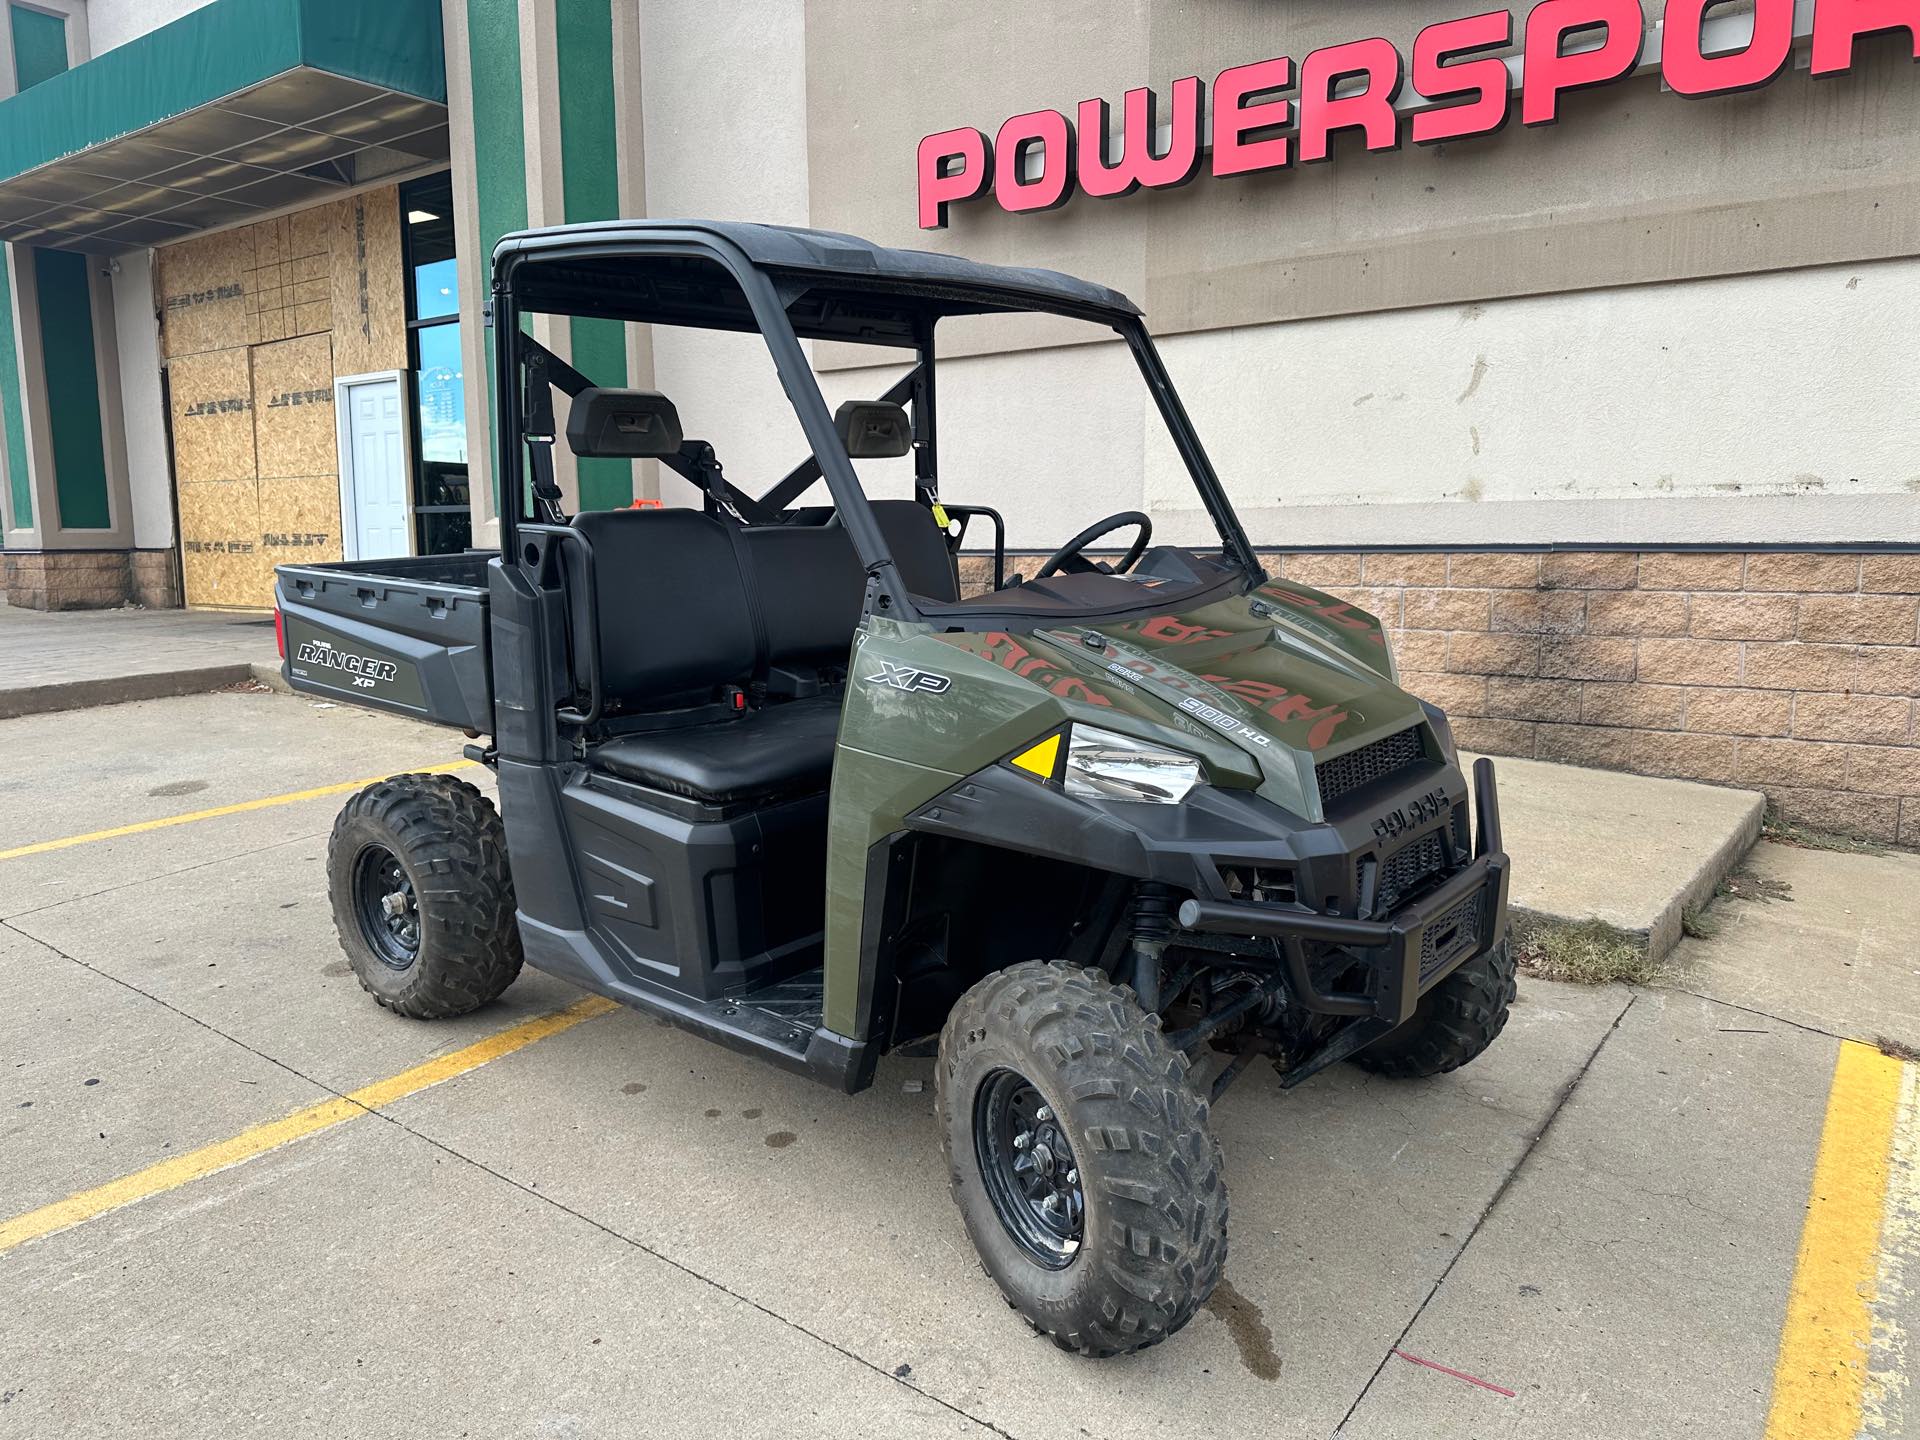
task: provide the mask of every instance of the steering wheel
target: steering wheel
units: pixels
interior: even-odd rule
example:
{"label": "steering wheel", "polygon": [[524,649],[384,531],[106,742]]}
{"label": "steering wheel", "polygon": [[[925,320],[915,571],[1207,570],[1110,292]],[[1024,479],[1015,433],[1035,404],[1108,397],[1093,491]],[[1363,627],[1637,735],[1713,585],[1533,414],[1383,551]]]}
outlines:
{"label": "steering wheel", "polygon": [[[1145,514],[1136,510],[1117,513],[1083,530],[1058,549],[1033,576],[1035,581],[1047,578],[1064,569],[1074,573],[1124,573],[1132,568],[1145,552],[1152,534],[1152,520]],[[1138,526],[1139,535],[1117,565],[1089,561],[1078,553],[1092,542],[1116,530],[1128,526]]]}

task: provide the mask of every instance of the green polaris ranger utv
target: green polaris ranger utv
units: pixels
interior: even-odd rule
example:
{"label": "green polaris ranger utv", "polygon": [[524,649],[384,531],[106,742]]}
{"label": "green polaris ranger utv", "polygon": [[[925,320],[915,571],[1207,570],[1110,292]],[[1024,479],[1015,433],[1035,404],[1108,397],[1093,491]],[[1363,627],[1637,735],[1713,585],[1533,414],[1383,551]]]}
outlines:
{"label": "green polaris ranger utv", "polygon": [[[1388,1076],[1428,1076],[1470,1062],[1500,1033],[1515,986],[1504,934],[1508,871],[1488,761],[1469,792],[1444,715],[1399,688],[1382,626],[1348,603],[1263,573],[1133,304],[1115,291],[1058,274],[875,246],[845,235],[747,224],[647,221],[576,226],[507,236],[493,254],[490,316],[499,550],[279,568],[285,675],[295,689],[458,727],[497,780],[499,808],[450,775],[405,775],[374,784],[346,804],[330,840],[327,877],[342,944],[366,990],[396,1013],[430,1020],[484,1006],[531,965],[849,1093],[865,1088],[884,1052],[937,1053],[936,1105],[954,1198],[986,1268],[1015,1309],[1063,1346],[1102,1357],[1154,1344],[1187,1323],[1222,1274],[1227,1203],[1208,1107],[1254,1058],[1270,1058],[1288,1087],[1343,1059]],[[534,336],[603,336],[643,325],[658,350],[701,330],[746,347],[775,377],[734,455],[767,452],[766,427],[795,422],[804,455],[786,475],[738,485],[712,442],[688,437],[753,405],[748,395],[684,415],[665,394],[598,384]],[[1132,509],[1087,523],[1021,577],[1007,567],[1080,498],[1100,495],[1097,444],[1147,445],[1165,448],[1145,466],[1157,516],[1192,542],[1153,544],[1154,519]],[[688,483],[685,507],[565,512],[562,480],[608,462],[653,462]],[[999,507],[943,498],[956,473]],[[1081,403],[1054,385],[1067,368],[1099,391]],[[1013,353],[1038,367],[1031,384],[1001,382]],[[822,390],[881,391],[831,408]]]}

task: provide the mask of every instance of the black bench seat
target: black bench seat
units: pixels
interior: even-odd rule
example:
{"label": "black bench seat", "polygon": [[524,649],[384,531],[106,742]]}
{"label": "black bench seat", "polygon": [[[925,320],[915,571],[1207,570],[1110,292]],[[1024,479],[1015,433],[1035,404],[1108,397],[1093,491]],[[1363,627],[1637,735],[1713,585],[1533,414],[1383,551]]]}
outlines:
{"label": "black bench seat", "polygon": [[774,799],[784,795],[817,792],[827,787],[832,767],[840,707],[838,695],[774,704],[743,713],[739,718],[693,728],[673,729],[612,739],[591,749],[588,762],[593,768],[648,787],[706,803],[721,804]]}
{"label": "black bench seat", "polygon": [[[838,693],[814,694],[823,684],[836,693],[859,623],[867,579],[849,537],[837,521],[739,528],[693,509],[584,512],[572,522],[592,547],[594,583],[589,589],[575,571],[571,615],[573,656],[598,652],[605,710],[622,720],[721,701],[786,677],[808,698],[769,702],[712,724],[639,731],[601,741],[589,749],[586,762],[595,770],[707,804],[752,802],[827,789],[840,711]],[[918,593],[949,601],[958,593],[953,562],[929,509],[913,501],[880,501],[872,506],[896,561]]]}

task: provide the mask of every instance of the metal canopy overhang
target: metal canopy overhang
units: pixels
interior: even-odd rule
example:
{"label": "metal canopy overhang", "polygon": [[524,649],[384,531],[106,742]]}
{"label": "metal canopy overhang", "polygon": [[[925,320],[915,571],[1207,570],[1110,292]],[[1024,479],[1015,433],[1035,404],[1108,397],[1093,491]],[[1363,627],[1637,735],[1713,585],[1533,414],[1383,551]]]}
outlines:
{"label": "metal canopy overhang", "polygon": [[447,158],[449,152],[440,0],[219,0],[0,103],[0,240],[102,253],[154,246],[261,214],[324,201],[355,186]]}

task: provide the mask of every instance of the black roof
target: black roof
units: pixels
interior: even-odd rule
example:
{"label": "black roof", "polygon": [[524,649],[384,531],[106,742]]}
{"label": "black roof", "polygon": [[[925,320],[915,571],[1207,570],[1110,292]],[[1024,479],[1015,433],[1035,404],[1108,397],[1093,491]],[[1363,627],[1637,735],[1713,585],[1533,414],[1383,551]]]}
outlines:
{"label": "black roof", "polygon": [[884,247],[851,235],[823,230],[730,221],[645,219],[593,222],[515,232],[502,237],[495,249],[496,264],[501,255],[583,244],[632,242],[654,234],[696,239],[706,235],[736,247],[756,267],[936,287],[975,287],[1024,293],[1040,300],[1140,315],[1137,305],[1116,290],[1045,268],[987,265],[939,252]]}

